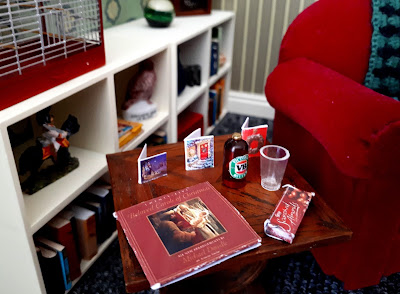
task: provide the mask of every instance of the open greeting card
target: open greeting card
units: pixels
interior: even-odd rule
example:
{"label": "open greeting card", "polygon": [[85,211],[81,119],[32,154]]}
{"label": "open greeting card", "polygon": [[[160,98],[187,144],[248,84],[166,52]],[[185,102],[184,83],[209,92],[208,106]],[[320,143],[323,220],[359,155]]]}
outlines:
{"label": "open greeting card", "polygon": [[141,184],[167,175],[167,167],[166,152],[161,153],[153,156],[147,157],[147,144],[145,144],[140,155],[138,159],[138,183]]}
{"label": "open greeting card", "polygon": [[260,125],[252,127],[248,127],[249,121],[249,117],[247,117],[241,128],[242,130],[241,129],[242,138],[247,141],[247,142],[249,146],[249,157],[259,156],[260,154],[259,152],[262,147],[266,144],[266,141],[268,125]]}
{"label": "open greeting card", "polygon": [[201,130],[199,127],[184,139],[185,157],[185,170],[194,170],[214,167],[214,136],[201,136]]}

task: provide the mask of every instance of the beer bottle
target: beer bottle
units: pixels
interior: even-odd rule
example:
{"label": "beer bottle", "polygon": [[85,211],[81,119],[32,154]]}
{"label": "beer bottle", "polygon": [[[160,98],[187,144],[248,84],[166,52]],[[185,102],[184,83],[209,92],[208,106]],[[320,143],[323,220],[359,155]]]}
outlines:
{"label": "beer bottle", "polygon": [[224,153],[223,172],[222,176],[223,180],[223,184],[231,188],[239,188],[245,186],[245,177],[247,173],[248,159],[248,143],[244,140],[242,138],[240,133],[233,133],[232,138],[230,138],[225,142],[224,149]]}

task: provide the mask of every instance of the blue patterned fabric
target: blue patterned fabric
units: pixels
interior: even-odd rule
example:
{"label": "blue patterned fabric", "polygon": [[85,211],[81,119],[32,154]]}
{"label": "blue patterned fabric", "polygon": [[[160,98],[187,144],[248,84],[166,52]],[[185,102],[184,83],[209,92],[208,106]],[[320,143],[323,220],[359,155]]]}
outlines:
{"label": "blue patterned fabric", "polygon": [[368,87],[375,91],[398,100],[400,96],[400,0],[371,0],[373,9],[372,20],[373,31],[371,43],[371,52],[368,71],[364,83]]}

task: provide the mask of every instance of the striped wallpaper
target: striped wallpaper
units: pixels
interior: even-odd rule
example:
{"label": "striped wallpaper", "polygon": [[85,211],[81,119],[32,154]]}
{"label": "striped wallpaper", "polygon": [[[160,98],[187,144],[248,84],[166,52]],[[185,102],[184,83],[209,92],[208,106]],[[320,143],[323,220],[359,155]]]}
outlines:
{"label": "striped wallpaper", "polygon": [[232,67],[232,73],[231,90],[245,92],[262,94],[264,91],[264,86],[266,78],[270,72],[274,69],[277,64],[280,44],[283,36],[292,20],[305,8],[318,0],[212,0],[213,9],[232,10],[236,13],[234,44],[234,51]]}

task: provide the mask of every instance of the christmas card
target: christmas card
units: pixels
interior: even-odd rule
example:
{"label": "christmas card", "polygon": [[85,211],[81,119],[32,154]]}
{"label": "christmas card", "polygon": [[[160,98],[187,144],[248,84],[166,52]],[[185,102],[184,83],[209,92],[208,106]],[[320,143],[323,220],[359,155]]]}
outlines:
{"label": "christmas card", "polygon": [[138,159],[138,183],[140,184],[148,182],[167,175],[167,167],[166,152],[161,153],[153,156],[147,157],[147,144],[145,144],[140,155]]}
{"label": "christmas card", "polygon": [[185,157],[185,170],[194,170],[214,167],[214,136],[201,136],[201,130],[199,127],[184,139]]}
{"label": "christmas card", "polygon": [[247,117],[241,128],[242,130],[241,129],[242,138],[247,141],[247,142],[249,146],[249,157],[259,156],[260,155],[259,151],[266,143],[266,141],[268,125],[260,125],[252,127],[248,127],[249,121],[249,117]]}

